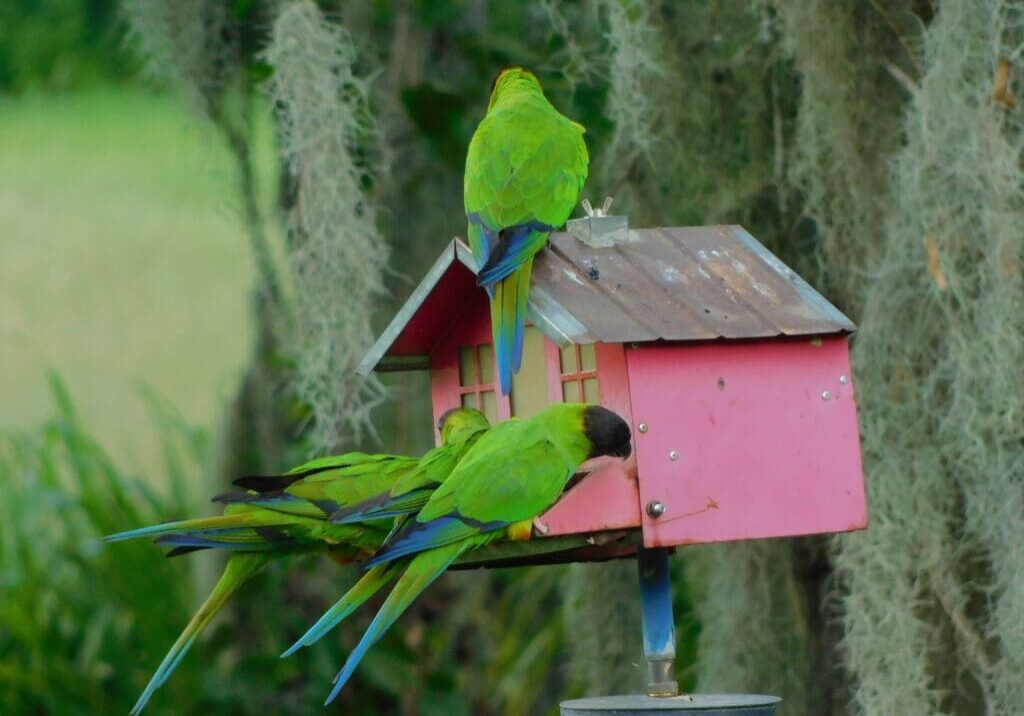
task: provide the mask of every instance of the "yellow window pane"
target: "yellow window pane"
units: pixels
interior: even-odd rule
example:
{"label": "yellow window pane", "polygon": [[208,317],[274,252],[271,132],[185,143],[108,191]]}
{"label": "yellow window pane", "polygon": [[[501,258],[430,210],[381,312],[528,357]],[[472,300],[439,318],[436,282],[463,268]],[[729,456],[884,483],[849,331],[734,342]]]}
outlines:
{"label": "yellow window pane", "polygon": [[461,399],[461,403],[463,407],[479,408],[478,394],[474,393],[464,393]]}
{"label": "yellow window pane", "polygon": [[596,371],[596,352],[594,344],[579,345],[581,371]]}
{"label": "yellow window pane", "polygon": [[496,396],[494,391],[485,391],[480,394],[482,401],[482,407],[480,408],[490,422],[495,425],[498,421],[497,406]]}
{"label": "yellow window pane", "polygon": [[493,382],[494,365],[493,348],[491,344],[483,344],[478,347],[479,363],[481,376],[480,381],[481,384],[488,384]]}
{"label": "yellow window pane", "polygon": [[560,371],[563,375],[577,372],[578,368],[576,357],[576,345],[571,345],[560,349]]}
{"label": "yellow window pane", "polygon": [[510,397],[510,409],[513,416],[524,418],[530,417],[541,411],[548,403],[547,366],[543,335],[534,326],[527,326],[524,336],[523,357],[520,371],[513,375],[512,390]]}
{"label": "yellow window pane", "polygon": [[581,402],[580,386],[578,381],[574,380],[572,381],[567,381],[562,384],[564,402],[574,403],[575,402]]}
{"label": "yellow window pane", "polygon": [[590,404],[600,404],[600,400],[598,384],[598,380],[595,378],[587,378],[583,380],[583,401]]}
{"label": "yellow window pane", "polygon": [[473,348],[469,346],[463,346],[459,348],[459,367],[460,385],[465,386],[478,384],[476,373]]}

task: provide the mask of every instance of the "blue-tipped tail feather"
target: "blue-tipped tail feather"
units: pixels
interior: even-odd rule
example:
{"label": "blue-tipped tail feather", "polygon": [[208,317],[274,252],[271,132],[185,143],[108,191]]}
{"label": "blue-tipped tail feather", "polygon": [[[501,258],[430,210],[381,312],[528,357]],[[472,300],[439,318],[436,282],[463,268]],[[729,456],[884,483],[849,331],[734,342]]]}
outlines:
{"label": "blue-tipped tail feather", "polygon": [[373,646],[424,589],[443,573],[467,546],[466,542],[442,547],[420,554],[413,558],[405,572],[401,576],[354,650],[350,654],[343,667],[335,679],[334,685],[325,703],[326,706],[335,699],[349,679],[369,648]]}
{"label": "blue-tipped tail feather", "polygon": [[262,569],[269,560],[268,556],[257,554],[233,555],[229,560],[223,574],[206,600],[190,621],[166,655],[130,712],[132,716],[137,716],[144,708],[157,688],[164,684],[193,644],[240,586]]}
{"label": "blue-tipped tail feather", "polygon": [[397,566],[389,564],[377,567],[367,571],[357,583],[337,602],[301,637],[280,656],[284,658],[290,656],[302,647],[311,645],[317,641],[371,597],[392,579],[397,571]]}
{"label": "blue-tipped tail feather", "polygon": [[107,542],[115,542],[145,537],[154,537],[179,532],[190,532],[241,528],[252,526],[252,514],[238,513],[239,514],[220,515],[212,517],[169,522],[135,529],[109,535],[104,538]]}

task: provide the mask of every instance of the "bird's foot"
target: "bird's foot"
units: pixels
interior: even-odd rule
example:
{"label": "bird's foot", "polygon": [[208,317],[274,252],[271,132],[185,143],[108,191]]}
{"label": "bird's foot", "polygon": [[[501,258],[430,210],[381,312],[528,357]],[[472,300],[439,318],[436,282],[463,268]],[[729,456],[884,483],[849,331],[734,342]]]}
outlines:
{"label": "bird's foot", "polygon": [[535,520],[523,520],[510,525],[507,529],[507,538],[511,541],[525,541],[530,540],[533,536],[533,532]]}

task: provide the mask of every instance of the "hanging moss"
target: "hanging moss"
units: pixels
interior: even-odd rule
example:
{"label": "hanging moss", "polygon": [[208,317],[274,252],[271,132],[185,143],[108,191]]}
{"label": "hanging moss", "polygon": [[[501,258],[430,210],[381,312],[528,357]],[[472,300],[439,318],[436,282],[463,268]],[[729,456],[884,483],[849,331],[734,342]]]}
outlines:
{"label": "hanging moss", "polygon": [[801,76],[791,174],[803,193],[803,212],[814,224],[816,250],[802,261],[821,290],[851,315],[858,316],[863,303],[865,273],[876,261],[884,238],[884,223],[887,216],[889,161],[901,145],[900,121],[909,95],[903,83],[918,75],[920,66],[918,34],[921,20],[912,14],[913,0],[884,4],[830,2],[826,0],[788,0],[779,3],[784,26],[784,42]]}
{"label": "hanging moss", "polygon": [[382,276],[390,251],[377,230],[375,205],[369,193],[384,170],[377,153],[378,132],[369,109],[367,82],[353,72],[356,50],[347,32],[327,22],[314,2],[299,0],[281,5],[264,58],[275,70],[266,88],[277,113],[282,160],[294,181],[295,195],[287,218],[289,233],[288,251],[297,294],[294,336],[290,342],[296,354],[296,393],[312,410],[311,440],[316,451],[334,449],[344,433],[350,432],[356,441],[370,427],[369,412],[384,399],[383,387],[375,377],[362,378],[354,370],[374,340],[369,318],[375,298],[383,293]]}
{"label": "hanging moss", "polygon": [[1020,218],[1024,203],[1024,120],[994,92],[1000,57],[1020,57],[1024,44],[1024,8],[1014,3],[953,1],[944,3],[923,37],[923,73],[913,95],[904,126],[906,145],[896,158],[884,249],[867,297],[860,339],[856,347],[872,518],[870,530],[838,540],[836,560],[841,578],[848,662],[856,684],[854,713],[1017,714],[1024,710],[1024,589],[1024,552],[1019,535],[1024,493],[1021,413],[1024,408],[1024,377],[1021,373],[1024,293],[1018,261],[1023,240]]}

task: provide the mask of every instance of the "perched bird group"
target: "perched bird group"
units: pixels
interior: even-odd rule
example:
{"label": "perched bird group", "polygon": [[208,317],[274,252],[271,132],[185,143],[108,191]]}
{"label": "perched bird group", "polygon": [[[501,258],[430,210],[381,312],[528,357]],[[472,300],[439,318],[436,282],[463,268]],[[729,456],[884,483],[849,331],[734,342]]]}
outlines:
{"label": "perched bird group", "polygon": [[[497,540],[531,538],[533,520],[553,505],[583,461],[600,456],[630,456],[630,429],[622,418],[601,406],[554,403],[533,417],[491,426],[481,412],[466,407],[447,412],[440,422],[441,445],[419,458],[356,452],[313,460],[279,476],[244,477],[233,483],[244,490],[214,498],[226,506],[220,516],[171,522],[115,534],[108,541],[147,537],[171,548],[170,556],[206,549],[225,549],[231,553],[221,579],[164,658],[131,712],[139,713],[234,592],[275,558],[300,552],[322,552],[343,563],[359,563],[364,571],[361,579],[282,655],[314,643],[392,580],[394,587],[334,681],[328,704],[338,695],[364,655],[422,591],[463,554]],[[564,224],[578,200],[586,176],[588,159],[582,127],[559,114],[544,96],[536,77],[523,69],[504,70],[494,82],[487,114],[470,143],[465,176],[465,198],[469,241],[478,266],[478,282],[490,296],[496,362],[502,391],[507,394],[521,358],[532,263],[554,229]]]}
{"label": "perched bird group", "polygon": [[213,547],[232,551],[219,582],[160,664],[132,711],[137,715],[234,592],[274,558],[301,552],[324,552],[343,563],[358,562],[365,571],[361,579],[282,655],[316,642],[385,585],[396,579],[392,590],[337,677],[327,702],[334,700],[366,652],[421,593],[462,554],[499,539],[530,539],[533,519],[554,504],[577,469],[585,460],[600,456],[630,456],[630,429],[622,418],[603,407],[580,404],[552,404],[531,419],[508,421],[492,427],[478,410],[463,407],[445,414],[440,425],[442,444],[419,458],[351,453],[314,460],[279,476],[241,478],[234,483],[247,491],[216,497],[226,505],[223,515],[160,524],[111,535],[109,541],[153,536],[158,544],[172,547],[171,556]]}

